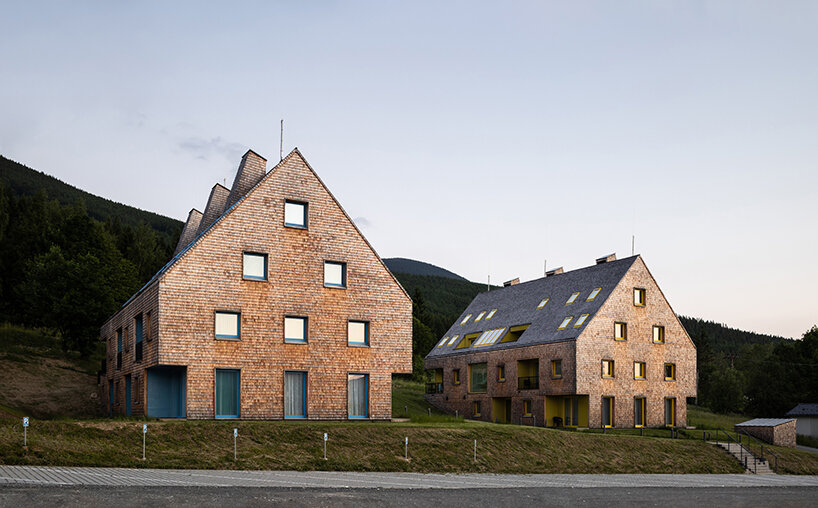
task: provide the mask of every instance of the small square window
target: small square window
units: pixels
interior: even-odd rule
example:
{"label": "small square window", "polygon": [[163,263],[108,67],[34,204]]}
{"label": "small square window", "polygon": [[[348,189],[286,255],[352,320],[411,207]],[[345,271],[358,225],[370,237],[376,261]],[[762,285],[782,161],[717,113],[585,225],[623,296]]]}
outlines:
{"label": "small square window", "polygon": [[614,324],[615,328],[615,340],[627,340],[627,324],[622,322],[617,322]]}
{"label": "small square window", "polygon": [[566,302],[566,305],[570,305],[575,302],[580,293],[578,292],[576,292],[572,294]]}
{"label": "small square window", "polygon": [[555,359],[557,360],[552,360],[551,364],[552,368],[552,377],[555,378],[561,378],[562,376],[562,364],[561,359]]}
{"label": "small square window", "polygon": [[676,369],[675,364],[670,363],[666,363],[664,366],[664,379],[667,381],[672,381],[676,379]]}
{"label": "small square window", "polygon": [[573,318],[573,316],[567,316],[558,328],[558,330],[562,330],[566,328],[569,324]]}
{"label": "small square window", "polygon": [[245,252],[243,255],[243,279],[260,280],[267,280],[267,254],[262,254]]}
{"label": "small square window", "polygon": [[659,326],[653,325],[653,343],[665,343],[665,330],[664,326]]}
{"label": "small square window", "polygon": [[614,360],[602,360],[602,378],[614,378]]}
{"label": "small square window", "polygon": [[586,301],[590,301],[594,300],[601,290],[601,288],[595,288],[590,294],[587,298]]}
{"label": "small square window", "polygon": [[215,311],[215,334],[216,338],[236,339],[240,338],[240,313],[234,312],[225,312]]}
{"label": "small square window", "polygon": [[461,320],[460,324],[462,325],[466,324],[469,320],[471,318],[472,314],[468,314]]}
{"label": "small square window", "polygon": [[634,288],[634,306],[645,306],[645,289]]}
{"label": "small square window", "polygon": [[497,309],[493,309],[485,318],[485,320],[490,320],[493,316],[496,313]]}
{"label": "small square window", "polygon": [[529,417],[532,416],[532,401],[530,400],[524,400],[523,403],[523,416]]}
{"label": "small square window", "polygon": [[500,381],[505,381],[505,366],[503,365],[498,365],[497,368],[497,380]]}
{"label": "small square window", "polygon": [[634,379],[640,379],[644,380],[646,377],[646,366],[645,362],[640,362],[636,361],[634,364]]}
{"label": "small square window", "polygon": [[285,226],[300,228],[307,228],[307,204],[302,202],[290,201],[285,201],[285,214],[284,222]]}
{"label": "small square window", "polygon": [[537,307],[537,309],[541,309],[545,307],[545,306],[549,300],[549,298],[545,298],[541,300]]}
{"label": "small square window", "polygon": [[454,385],[459,385],[461,381],[460,380],[460,373],[459,369],[456,369],[452,371],[453,377],[452,376],[452,381]]}
{"label": "small square window", "polygon": [[589,315],[590,314],[582,314],[573,326],[575,328],[581,327],[585,322]]}
{"label": "small square window", "polygon": [[474,401],[473,404],[473,412],[474,416],[481,416],[481,405],[480,401]]}
{"label": "small square window", "polygon": [[346,287],[346,263],[325,261],[324,266],[324,286],[344,288]]}
{"label": "small square window", "polygon": [[369,345],[369,322],[365,321],[348,321],[348,345],[364,346]]}
{"label": "small square window", "polygon": [[298,343],[307,343],[307,317],[286,316],[284,322],[284,338],[285,342]]}
{"label": "small square window", "polygon": [[481,320],[486,313],[485,311],[481,311],[475,319],[475,322],[477,322]]}

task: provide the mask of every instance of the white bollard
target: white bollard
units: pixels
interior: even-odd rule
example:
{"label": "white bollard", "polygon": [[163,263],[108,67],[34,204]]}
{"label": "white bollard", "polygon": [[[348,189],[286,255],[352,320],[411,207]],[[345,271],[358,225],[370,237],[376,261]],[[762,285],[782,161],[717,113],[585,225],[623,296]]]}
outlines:
{"label": "white bollard", "polygon": [[474,443],[474,461],[476,464],[476,457],[477,445],[477,441],[475,438]]}
{"label": "white bollard", "polygon": [[405,460],[409,461],[408,460],[408,437],[409,436],[405,437]]}
{"label": "white bollard", "polygon": [[142,431],[143,437],[143,453],[142,460],[146,460],[146,445],[145,447],[146,442],[147,424],[143,424],[143,433]]}
{"label": "white bollard", "polygon": [[328,435],[326,432],[323,434],[324,448],[324,457],[323,455],[324,460],[327,460],[326,449],[327,451],[327,445]]}
{"label": "white bollard", "polygon": [[234,461],[238,460],[237,459],[237,428],[234,428],[234,434],[233,432],[234,442]]}
{"label": "white bollard", "polygon": [[23,417],[24,438],[24,448],[27,448],[27,429],[29,425],[29,417]]}

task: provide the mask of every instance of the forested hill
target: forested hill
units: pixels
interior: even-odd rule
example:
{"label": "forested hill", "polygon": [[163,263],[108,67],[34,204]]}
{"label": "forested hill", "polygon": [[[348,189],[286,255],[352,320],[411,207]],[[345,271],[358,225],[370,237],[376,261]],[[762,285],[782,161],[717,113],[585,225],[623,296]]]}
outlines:
{"label": "forested hill", "polygon": [[168,243],[173,243],[183,225],[180,221],[151,212],[142,210],[94,195],[63,182],[56,178],[18,163],[0,155],[0,182],[13,194],[20,196],[32,196],[44,190],[49,199],[56,200],[62,205],[72,205],[79,200],[83,200],[89,216],[102,222],[118,219],[122,225],[136,227],[143,222],[159,234]]}
{"label": "forested hill", "polygon": [[391,272],[396,273],[442,277],[468,282],[465,278],[450,271],[428,263],[405,258],[387,258],[383,260]]}
{"label": "forested hill", "polygon": [[700,337],[707,337],[713,350],[718,353],[737,354],[742,347],[760,344],[777,344],[790,339],[782,337],[735,329],[722,324],[686,316],[678,316],[682,324],[690,336],[697,342]]}

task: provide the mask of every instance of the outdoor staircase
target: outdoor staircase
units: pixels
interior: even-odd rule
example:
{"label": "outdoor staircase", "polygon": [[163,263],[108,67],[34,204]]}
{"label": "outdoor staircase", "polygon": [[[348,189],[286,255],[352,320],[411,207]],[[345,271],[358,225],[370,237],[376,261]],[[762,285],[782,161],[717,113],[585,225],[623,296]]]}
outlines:
{"label": "outdoor staircase", "polygon": [[748,473],[759,474],[775,474],[769,465],[766,459],[757,457],[744,447],[737,443],[729,442],[714,442],[714,444],[725,450],[738,460]]}

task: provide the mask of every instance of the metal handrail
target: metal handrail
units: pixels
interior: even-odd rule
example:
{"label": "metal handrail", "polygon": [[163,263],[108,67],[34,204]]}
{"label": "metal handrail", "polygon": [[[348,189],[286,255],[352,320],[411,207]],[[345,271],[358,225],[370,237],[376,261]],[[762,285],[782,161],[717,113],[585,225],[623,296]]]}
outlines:
{"label": "metal handrail", "polygon": [[527,376],[525,377],[518,377],[518,390],[539,389],[539,376]]}
{"label": "metal handrail", "polygon": [[720,443],[719,436],[722,432],[729,440],[727,442],[729,450],[729,441],[731,441],[739,446],[740,450],[740,461],[747,470],[748,468],[748,459],[752,457],[753,463],[753,472],[757,474],[757,467],[759,459],[748,449],[741,443],[739,433],[739,440],[737,440],[726,430],[719,428],[716,431],[716,443]]}
{"label": "metal handrail", "polygon": [[[742,435],[748,437],[748,449],[749,451],[750,442],[752,441],[760,447],[761,453],[761,460],[769,463],[765,456],[765,445],[759,440],[753,436],[742,430],[735,431],[739,436],[740,440]],[[766,449],[766,453],[769,453],[774,459],[773,471],[777,472],[778,466],[778,462],[779,458],[777,454],[767,446]]]}

